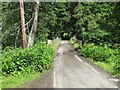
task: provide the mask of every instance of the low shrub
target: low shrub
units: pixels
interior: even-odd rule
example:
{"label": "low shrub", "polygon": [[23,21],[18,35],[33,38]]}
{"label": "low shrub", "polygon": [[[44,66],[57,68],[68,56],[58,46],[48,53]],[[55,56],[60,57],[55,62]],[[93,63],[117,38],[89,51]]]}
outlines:
{"label": "low shrub", "polygon": [[[119,55],[115,63],[116,63],[115,68],[117,72],[118,73],[116,73],[119,78],[120,76],[120,55]],[[119,53],[120,53],[120,52],[119,51]]]}
{"label": "low shrub", "polygon": [[80,51],[80,50],[82,47],[82,45],[80,41],[79,41],[74,37],[73,37],[69,40],[70,44],[72,44],[75,49],[79,51]]}
{"label": "low shrub", "polygon": [[24,51],[22,48],[12,49],[14,50],[6,48],[8,49],[8,50],[2,53],[2,75],[5,76],[18,74],[26,72],[26,73],[35,72],[43,72],[41,71],[46,70],[50,68],[52,63],[52,61],[54,57],[54,52],[53,48],[49,45],[43,44],[44,43],[40,43],[36,44],[33,46],[29,48],[24,49]]}
{"label": "low shrub", "polygon": [[115,50],[110,48],[106,46],[96,46],[92,43],[93,44],[85,44],[82,49],[82,51],[81,49],[82,53],[85,57],[89,57],[96,61],[106,61],[104,62],[116,61],[116,60],[118,57],[119,53],[117,49]]}
{"label": "low shrub", "polygon": [[85,56],[85,57],[93,59],[94,62],[99,66],[107,71],[113,73],[111,74],[116,74],[118,77],[120,75],[119,71],[120,73],[120,60],[119,56],[120,52],[119,54],[119,49],[112,49],[106,46],[107,45],[103,46],[97,46],[92,43],[93,44],[85,44],[81,50],[80,54]]}
{"label": "low shrub", "polygon": [[80,49],[80,45],[78,43],[74,43],[73,46],[76,50],[79,50]]}
{"label": "low shrub", "polygon": [[93,43],[89,44],[84,44],[82,47],[82,44],[80,40],[78,40],[74,37],[69,40],[69,41],[73,46],[76,50],[80,52],[80,55],[85,57],[91,59],[91,61],[92,61],[97,65],[103,69],[119,77],[120,77],[120,50],[119,48],[115,49],[112,49],[110,48],[106,45],[102,46],[98,46]]}
{"label": "low shrub", "polygon": [[72,45],[77,42],[77,41],[76,37],[72,37],[69,41]]}

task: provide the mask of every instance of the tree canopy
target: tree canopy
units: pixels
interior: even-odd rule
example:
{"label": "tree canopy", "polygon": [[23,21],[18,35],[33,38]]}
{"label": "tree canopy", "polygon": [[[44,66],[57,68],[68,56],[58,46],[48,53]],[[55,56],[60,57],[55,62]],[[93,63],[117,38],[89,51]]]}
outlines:
{"label": "tree canopy", "polygon": [[[120,10],[119,12],[120,6],[120,2],[74,2],[76,3],[68,2],[41,2],[39,5],[38,22],[35,40],[35,42],[42,41],[47,41],[47,39],[53,39],[58,36],[62,38],[63,39],[69,39],[74,36],[76,37],[84,43],[90,43],[92,42],[99,45],[104,44],[106,44],[111,47],[118,47],[120,42],[120,29],[119,31],[120,25],[120,20],[119,15],[120,17]],[[19,3],[17,2],[15,3],[11,2],[7,3],[1,2],[0,5],[1,5],[2,15],[1,20],[2,18],[2,42],[3,48],[7,46],[11,46],[18,47],[22,45],[21,29],[20,18],[20,10]],[[34,8],[36,4],[37,3],[31,2],[24,2],[25,10],[25,19],[26,25],[25,23],[26,29],[27,39],[28,39],[32,25],[34,17],[34,12],[35,12]]]}

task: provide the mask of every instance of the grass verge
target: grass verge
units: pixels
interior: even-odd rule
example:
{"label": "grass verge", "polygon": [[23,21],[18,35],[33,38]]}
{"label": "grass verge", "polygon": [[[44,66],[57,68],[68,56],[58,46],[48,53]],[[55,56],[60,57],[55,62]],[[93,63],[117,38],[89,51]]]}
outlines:
{"label": "grass verge", "polygon": [[2,84],[2,88],[15,88],[20,87],[18,88],[23,88],[30,84],[31,83],[37,78],[42,76],[48,72],[48,70],[46,70],[41,73],[37,73],[25,74],[19,75],[8,77],[3,77],[2,82],[3,80]]}
{"label": "grass verge", "polygon": [[2,78],[0,76],[0,90],[2,89]]}
{"label": "grass verge", "polygon": [[2,88],[10,88],[21,87],[19,86],[25,83],[33,81],[33,80],[41,75],[41,73],[32,73],[30,74],[25,74],[19,75],[8,77],[2,77]]}

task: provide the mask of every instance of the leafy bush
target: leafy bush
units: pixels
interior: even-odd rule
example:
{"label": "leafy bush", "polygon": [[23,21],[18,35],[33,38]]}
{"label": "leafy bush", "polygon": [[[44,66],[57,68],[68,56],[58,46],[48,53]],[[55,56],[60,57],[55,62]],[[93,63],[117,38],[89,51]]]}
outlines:
{"label": "leafy bush", "polygon": [[[120,55],[119,55],[115,63],[116,63],[115,68],[117,72],[118,73],[116,73],[119,78],[120,76]],[[119,53],[120,53],[120,52],[119,51]]]}
{"label": "leafy bush", "polygon": [[76,50],[80,51],[80,50],[82,47],[81,41],[80,43],[76,38],[77,37],[72,37],[69,41],[73,46]]}
{"label": "leafy bush", "polygon": [[112,49],[106,46],[107,45],[103,46],[96,46],[92,43],[93,44],[85,44],[81,50],[81,54],[85,56],[85,57],[89,57],[89,58],[93,59],[96,64],[107,71],[117,75],[118,77],[120,75],[119,71],[120,73],[120,62],[119,53],[119,49]]}
{"label": "leafy bush", "polygon": [[90,59],[92,59],[93,62],[100,67],[109,72],[116,75],[116,76],[120,77],[120,51],[119,47],[118,49],[112,49],[107,46],[108,45],[101,46],[97,46],[93,43],[89,44],[84,44],[83,47],[81,41],[76,39],[77,38],[71,38],[69,42],[72,44],[75,49],[79,51],[81,55]]}
{"label": "leafy bush", "polygon": [[78,43],[74,43],[73,46],[76,50],[80,49],[80,45]]}
{"label": "leafy bush", "polygon": [[73,44],[77,42],[77,41],[76,37],[72,37],[69,41],[72,45]]}
{"label": "leafy bush", "polygon": [[52,47],[49,45],[44,44],[42,43],[38,43],[40,44],[35,44],[35,45],[29,48],[24,49],[24,50],[21,48],[14,49],[12,50],[10,49],[5,52],[3,52],[2,57],[2,72],[3,76],[18,74],[26,72],[27,73],[34,72],[32,71],[38,72],[42,72],[42,71],[50,68],[51,66],[54,55],[54,51]]}
{"label": "leafy bush", "polygon": [[117,59],[119,54],[118,50],[114,50],[106,46],[96,46],[92,43],[93,44],[85,44],[82,49],[82,53],[85,57],[89,57],[93,59],[93,60],[100,61],[110,62],[111,61],[116,61],[116,59]]}

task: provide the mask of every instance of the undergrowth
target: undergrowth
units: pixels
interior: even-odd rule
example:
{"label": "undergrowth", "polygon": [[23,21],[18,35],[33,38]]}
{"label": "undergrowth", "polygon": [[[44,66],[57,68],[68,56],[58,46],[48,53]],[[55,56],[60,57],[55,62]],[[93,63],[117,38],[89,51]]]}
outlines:
{"label": "undergrowth", "polygon": [[38,77],[42,73],[47,70],[49,70],[52,66],[53,60],[55,55],[55,51],[60,42],[60,40],[56,43],[54,43],[50,45],[43,43],[38,43],[31,47],[25,49],[19,48],[14,49],[10,47],[5,48],[2,52],[2,87],[5,88],[11,88],[11,87],[13,88],[18,86],[33,79]]}
{"label": "undergrowth", "polygon": [[100,46],[96,45],[93,43],[84,44],[82,47],[81,44],[77,42],[78,41],[72,38],[70,41],[70,42],[73,46],[75,49],[79,51],[80,55],[90,59],[92,59],[93,63],[94,63],[98,66],[110,73],[117,76],[118,77],[120,77],[120,49],[112,49],[110,48],[106,45]]}

